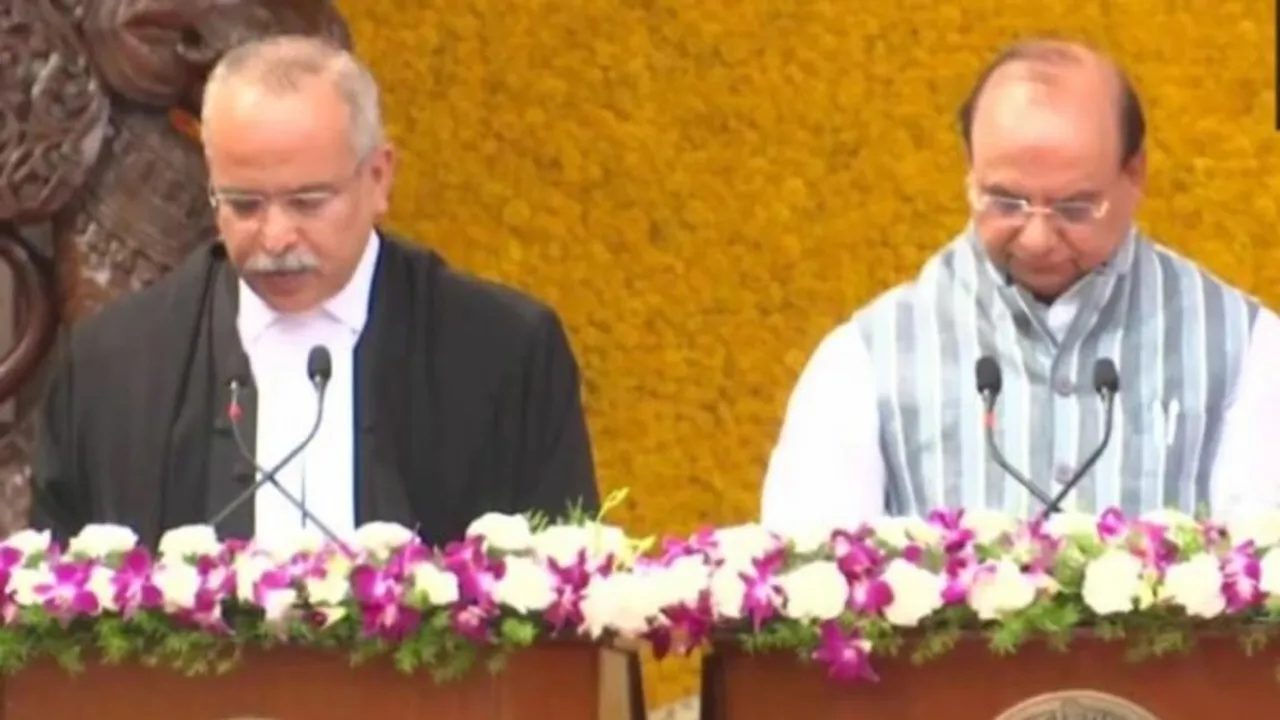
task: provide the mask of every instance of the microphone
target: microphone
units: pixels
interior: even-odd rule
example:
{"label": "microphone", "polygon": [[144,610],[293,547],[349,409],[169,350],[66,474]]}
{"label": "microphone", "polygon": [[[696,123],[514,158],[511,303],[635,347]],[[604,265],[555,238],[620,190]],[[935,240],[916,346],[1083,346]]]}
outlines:
{"label": "microphone", "polygon": [[1002,372],[996,360],[990,356],[982,356],[975,365],[976,386],[984,404],[984,419],[985,441],[988,452],[995,463],[1042,503],[1047,505],[1053,502],[1052,497],[1038,487],[1028,478],[1011,465],[1001,451],[995,438],[995,414],[994,407],[1002,387]]}
{"label": "microphone", "polygon": [[1086,459],[1077,471],[1063,486],[1047,505],[1040,517],[1041,521],[1050,514],[1061,510],[1061,504],[1070,492],[1075,489],[1097,462],[1108,445],[1113,427],[1115,398],[1119,391],[1119,379],[1117,369],[1113,361],[1108,358],[1100,358],[1094,363],[1093,374],[1094,387],[1103,404],[1104,418],[1103,432],[1098,446]]}
{"label": "microphone", "polygon": [[313,424],[304,439],[272,468],[266,469],[259,465],[248,449],[241,432],[239,422],[241,414],[238,399],[242,381],[234,377],[229,383],[228,417],[237,449],[242,457],[255,469],[259,478],[212,519],[209,524],[215,527],[251,498],[266,484],[271,484],[301,513],[308,522],[315,525],[330,541],[350,553],[345,543],[298,499],[279,482],[276,476],[307,447],[317,434],[322,421],[327,386],[332,374],[332,359],[327,347],[318,345],[311,348],[307,361],[307,372],[317,396],[317,407]]}

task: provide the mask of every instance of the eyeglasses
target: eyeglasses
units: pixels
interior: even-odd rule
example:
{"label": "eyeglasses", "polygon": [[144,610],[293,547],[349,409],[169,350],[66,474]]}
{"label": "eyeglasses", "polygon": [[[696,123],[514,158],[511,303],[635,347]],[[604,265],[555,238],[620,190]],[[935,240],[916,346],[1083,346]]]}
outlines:
{"label": "eyeglasses", "polygon": [[1035,204],[1023,198],[1014,197],[971,190],[970,199],[975,212],[985,213],[1007,221],[1025,223],[1036,215],[1042,215],[1049,219],[1069,225],[1082,225],[1103,218],[1109,210],[1109,202],[1105,200],[1096,202],[1084,201],[1064,201],[1043,205]]}
{"label": "eyeglasses", "polygon": [[289,216],[300,219],[311,219],[322,214],[325,209],[339,193],[333,190],[317,191],[306,191],[276,195],[266,194],[244,194],[233,192],[220,192],[210,189],[210,203],[215,210],[226,210],[238,220],[249,221],[260,219],[264,216],[268,206],[274,202],[280,205]]}
{"label": "eyeglasses", "polygon": [[342,195],[358,176],[365,163],[359,162],[349,175],[339,182],[328,185],[320,185],[282,193],[260,193],[235,190],[219,190],[211,186],[208,191],[210,204],[215,211],[226,210],[234,220],[241,222],[259,222],[265,218],[268,207],[273,204],[279,205],[287,215],[296,220],[303,221],[312,220],[322,215],[338,196]]}

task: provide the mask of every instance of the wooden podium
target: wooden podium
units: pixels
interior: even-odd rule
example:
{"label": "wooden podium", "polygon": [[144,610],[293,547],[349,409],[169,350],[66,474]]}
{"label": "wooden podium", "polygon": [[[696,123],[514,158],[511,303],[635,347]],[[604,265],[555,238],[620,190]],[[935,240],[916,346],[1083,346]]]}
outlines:
{"label": "wooden podium", "polygon": [[560,720],[643,720],[644,704],[639,685],[639,665],[635,654],[588,644],[557,643],[512,654],[505,669],[495,675],[479,665],[464,679],[437,685],[426,672],[405,676],[381,658],[353,668],[344,653],[284,648],[247,655],[236,669],[226,674],[189,678],[169,671],[134,665],[90,665],[80,674],[71,674],[50,662],[34,664],[2,682],[0,720],[355,720],[362,717],[386,720],[445,718],[452,720],[520,720],[545,717]]}
{"label": "wooden podium", "polygon": [[724,645],[708,655],[703,668],[702,720],[777,720],[784,717],[811,720],[938,720],[1200,720],[1280,717],[1280,644],[1246,656],[1235,636],[1200,637],[1190,652],[1132,662],[1126,658],[1126,641],[1105,642],[1080,637],[1065,654],[1029,643],[1010,656],[995,656],[980,638],[964,641],[942,657],[914,666],[906,656],[873,660],[881,681],[877,683],[830,680],[821,666],[799,662],[794,654],[750,655]]}

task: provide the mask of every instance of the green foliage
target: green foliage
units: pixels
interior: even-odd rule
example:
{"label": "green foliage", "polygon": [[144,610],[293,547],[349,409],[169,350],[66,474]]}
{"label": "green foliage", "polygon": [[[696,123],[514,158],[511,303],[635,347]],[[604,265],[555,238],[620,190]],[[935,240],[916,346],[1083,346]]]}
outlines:
{"label": "green foliage", "polygon": [[531,510],[523,514],[534,533],[555,525],[568,525],[581,526],[593,523],[602,523],[608,514],[623,504],[629,495],[629,488],[620,488],[604,498],[598,513],[593,514],[585,508],[581,497],[567,504],[564,515],[554,517],[542,511]]}
{"label": "green foliage", "polygon": [[530,647],[546,635],[535,620],[517,616],[502,618],[487,642],[477,642],[454,631],[447,612],[437,611],[425,615],[416,631],[396,644],[362,635],[358,619],[350,614],[321,629],[305,621],[300,615],[278,624],[266,623],[261,613],[230,606],[227,610],[227,627],[221,631],[183,625],[166,615],[154,612],[138,613],[127,619],[114,614],[64,625],[40,610],[25,610],[19,619],[0,630],[0,673],[11,674],[39,659],[50,659],[69,672],[81,672],[89,661],[118,666],[127,662],[163,668],[188,676],[226,673],[237,666],[247,651],[287,646],[345,653],[354,667],[385,657],[398,671],[407,674],[427,671],[438,684],[462,678],[482,660],[492,670],[500,669],[511,652]]}
{"label": "green foliage", "polygon": [[951,625],[941,625],[935,631],[924,636],[916,646],[911,656],[912,663],[919,665],[939,657],[952,650],[962,636],[962,632],[959,627]]}
{"label": "green foliage", "polygon": [[[895,658],[907,650],[910,662],[917,665],[939,659],[967,639],[984,638],[991,653],[1001,656],[1011,656],[1030,643],[1040,643],[1054,651],[1067,652],[1074,638],[1085,634],[1106,642],[1127,642],[1126,657],[1134,662],[1190,652],[1194,647],[1194,634],[1199,631],[1229,633],[1239,637],[1242,651],[1252,656],[1267,647],[1280,630],[1280,616],[1240,617],[1208,623],[1160,607],[1102,619],[1092,614],[1078,595],[1062,594],[1040,599],[1025,609],[984,623],[965,605],[942,608],[913,628],[896,628],[882,619],[856,618],[850,613],[839,621],[857,628],[863,638],[871,643],[873,655]],[[739,646],[750,653],[789,652],[807,660],[818,647],[820,635],[817,623],[775,618],[756,631],[739,627],[733,635]]]}

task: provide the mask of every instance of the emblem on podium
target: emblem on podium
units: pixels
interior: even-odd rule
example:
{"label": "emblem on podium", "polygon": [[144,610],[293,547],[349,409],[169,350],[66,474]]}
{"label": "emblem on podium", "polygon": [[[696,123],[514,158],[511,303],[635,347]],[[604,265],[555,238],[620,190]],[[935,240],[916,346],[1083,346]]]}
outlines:
{"label": "emblem on podium", "polygon": [[1153,713],[1123,698],[1091,690],[1069,690],[1040,695],[1022,702],[998,715],[994,720],[1160,720]]}

